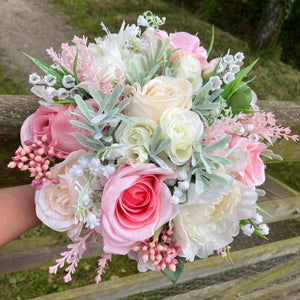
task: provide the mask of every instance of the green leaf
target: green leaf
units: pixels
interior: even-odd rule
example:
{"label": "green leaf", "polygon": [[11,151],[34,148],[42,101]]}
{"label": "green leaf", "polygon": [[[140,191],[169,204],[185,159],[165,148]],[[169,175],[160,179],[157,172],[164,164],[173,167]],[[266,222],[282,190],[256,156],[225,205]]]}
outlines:
{"label": "green leaf", "polygon": [[76,136],[76,138],[80,144],[90,149],[98,151],[101,147],[99,143],[97,141],[93,141],[93,140],[86,137],[82,135],[77,133]]}
{"label": "green leaf", "polygon": [[154,152],[155,155],[159,154],[161,152],[171,143],[171,139],[169,138],[165,139],[161,139],[158,143]]}
{"label": "green leaf", "polygon": [[258,59],[254,61],[254,62],[244,69],[238,72],[235,76],[236,77],[235,80],[234,80],[222,87],[224,90],[222,94],[222,97],[227,100],[230,98],[239,86],[242,80],[248,73],[251,70],[258,60]]}
{"label": "green leaf", "polygon": [[177,256],[175,259],[179,262],[176,265],[176,270],[177,271],[173,272],[168,268],[166,267],[162,272],[173,284],[177,284],[176,283],[180,276],[183,270],[184,266],[184,258]]}
{"label": "green leaf", "polygon": [[155,155],[154,155],[150,152],[149,154],[153,160],[157,163],[164,169],[169,169],[169,165],[162,159]]}
{"label": "green leaf", "polygon": [[251,105],[252,97],[251,89],[246,85],[236,91],[227,101],[227,104],[231,107],[233,112],[236,114],[237,114],[242,111],[246,110],[250,110],[249,109]]}
{"label": "green leaf", "polygon": [[208,146],[205,148],[205,152],[211,152],[217,149],[219,149],[225,147],[226,144],[231,140],[231,136],[229,135],[225,137],[213,144]]}
{"label": "green leaf", "polygon": [[110,98],[109,104],[110,108],[113,108],[116,104],[122,92],[123,88],[123,86],[121,85],[117,85],[113,90],[112,94]]}
{"label": "green leaf", "polygon": [[23,52],[22,53],[33,61],[44,73],[48,75],[49,74],[56,77],[57,81],[57,83],[61,84],[64,75],[65,74],[60,71],[55,69],[48,65],[35,58],[34,58],[27,54]]}
{"label": "green leaf", "polygon": [[262,234],[256,229],[254,229],[254,234],[255,234],[265,239],[266,240],[268,240],[268,238]]}
{"label": "green leaf", "polygon": [[77,75],[76,67],[77,69],[78,55],[78,47],[76,44],[76,53],[75,58],[73,64],[73,71],[76,84],[80,84],[78,83],[80,82]]}
{"label": "green leaf", "polygon": [[89,106],[85,103],[81,96],[77,95],[76,94],[74,98],[76,102],[76,103],[78,106],[80,110],[87,119],[90,120],[92,117],[90,109],[89,111]]}
{"label": "green leaf", "polygon": [[214,43],[214,26],[212,26],[212,35],[210,44],[209,48],[207,52],[207,57],[209,57],[211,51]]}
{"label": "green leaf", "polygon": [[221,164],[225,166],[231,167],[232,165],[232,161],[226,158],[219,156],[208,154],[206,153],[204,154],[205,158],[209,159],[217,163]]}
{"label": "green leaf", "polygon": [[160,234],[165,225],[163,225],[157,229],[153,238],[153,243],[152,241],[151,247],[153,248],[154,245],[156,240]]}
{"label": "green leaf", "polygon": [[158,144],[161,131],[161,127],[159,125],[157,126],[156,126],[152,137],[151,144],[151,150],[157,149],[156,148],[156,147]]}
{"label": "green leaf", "polygon": [[70,123],[75,126],[82,128],[91,132],[97,133],[96,132],[92,127],[91,127],[82,122],[75,120],[70,120]]}
{"label": "green leaf", "polygon": [[255,205],[256,209],[267,215],[273,219],[274,219],[274,216],[273,216],[266,211],[262,208],[256,203]]}

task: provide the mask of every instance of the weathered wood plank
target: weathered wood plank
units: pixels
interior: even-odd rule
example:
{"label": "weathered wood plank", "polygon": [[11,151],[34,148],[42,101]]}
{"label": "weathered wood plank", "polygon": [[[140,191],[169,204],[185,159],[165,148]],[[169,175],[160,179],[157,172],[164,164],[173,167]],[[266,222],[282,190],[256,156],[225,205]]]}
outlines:
{"label": "weathered wood plank", "polygon": [[246,295],[250,297],[252,292],[258,289],[263,288],[267,285],[272,283],[278,280],[291,276],[296,276],[300,274],[300,260],[299,258],[296,260],[291,260],[287,262],[281,264],[257,275],[252,277],[247,280],[245,280],[233,287],[228,289],[225,293],[222,294],[222,299],[229,300]]}
{"label": "weathered wood plank", "polygon": [[35,96],[31,95],[0,95],[0,135],[8,135],[19,131],[22,124],[27,117],[31,114],[35,112],[39,105],[38,102],[39,98]]}
{"label": "weathered wood plank", "polygon": [[[228,263],[220,256],[216,256],[186,264],[178,283],[182,283],[190,281],[196,278],[203,278],[223,272],[236,269],[271,259],[291,254],[297,253],[300,249],[300,236],[282,241],[272,243],[243,250],[232,252],[233,265]],[[110,300],[119,299],[152,290],[170,287],[173,286],[168,279],[163,276],[160,272],[147,272],[122,278],[118,278],[107,281],[97,285],[95,284],[62,292],[35,298],[35,300],[46,300],[50,299],[63,300],[72,299],[81,300],[85,299],[94,300],[103,299]]]}
{"label": "weathered wood plank", "polygon": [[294,279],[289,279],[289,281],[278,284],[275,284],[267,288],[256,291],[248,295],[243,296],[238,299],[245,300],[262,300],[260,299],[267,300],[282,299],[295,300],[299,300],[300,290],[300,286],[299,284],[300,280],[299,275]]}
{"label": "weathered wood plank", "polygon": [[275,178],[270,175],[266,174],[266,179],[263,185],[262,185],[258,188],[265,190],[266,194],[265,196],[261,197],[259,197],[259,202],[270,200],[281,199],[293,197],[299,195],[299,193],[279,180]]}
{"label": "weathered wood plank", "polygon": [[274,200],[261,202],[260,206],[272,216],[264,215],[264,222],[267,223],[271,223],[300,217],[300,195],[294,197],[283,199]]}
{"label": "weathered wood plank", "polygon": [[214,284],[197,290],[193,290],[189,292],[182,294],[174,296],[170,296],[163,299],[164,300],[203,300],[208,298],[206,297],[210,297],[210,299],[219,299],[214,296],[217,294],[221,294],[228,289],[238,284],[243,280],[241,279],[236,279],[234,280],[233,280],[217,284]]}
{"label": "weathered wood plank", "polygon": [[[164,298],[164,300],[199,300],[216,299],[229,300],[238,298],[244,300],[249,299],[272,299],[277,298],[281,299],[288,298],[288,295],[295,294],[300,291],[299,281],[300,273],[300,259],[292,260],[285,262],[266,271],[253,276],[247,279],[236,279],[221,283],[212,285],[201,289],[191,291],[183,294]],[[287,277],[291,277],[295,278],[294,280],[281,283],[276,282],[287,280]]]}
{"label": "weathered wood plank", "polygon": [[[29,238],[25,240],[14,240],[0,250],[0,274],[10,272],[28,269],[45,265],[50,263],[54,264],[56,259],[60,257],[60,253],[67,250],[67,245],[70,241],[65,234],[61,234],[57,233],[56,235]],[[83,256],[86,258],[100,256],[102,252],[103,244],[101,239],[97,244],[88,243],[88,247],[89,251]]]}

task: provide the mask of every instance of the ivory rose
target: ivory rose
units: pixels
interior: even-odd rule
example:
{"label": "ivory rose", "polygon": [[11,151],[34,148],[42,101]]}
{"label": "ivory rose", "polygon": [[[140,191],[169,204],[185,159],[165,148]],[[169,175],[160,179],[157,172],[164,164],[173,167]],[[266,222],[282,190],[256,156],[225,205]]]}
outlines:
{"label": "ivory rose", "polygon": [[170,138],[171,142],[165,151],[172,161],[174,163],[177,165],[182,165],[188,161],[191,157],[193,151],[192,144],[198,140],[202,134],[204,129],[204,126],[198,115],[194,112],[183,108],[167,108],[162,115],[160,121],[161,127],[166,136]]}
{"label": "ivory rose", "polygon": [[151,119],[158,123],[163,112],[170,107],[178,107],[190,109],[192,105],[192,101],[193,89],[191,83],[185,79],[179,78],[175,78],[164,76],[154,78],[142,87],[142,90],[138,85],[132,97],[127,113],[129,116],[147,118]]}
{"label": "ivory rose", "polygon": [[239,232],[239,221],[245,219],[251,218],[255,216],[256,212],[255,204],[257,200],[257,193],[251,190],[239,181],[235,180],[227,190],[221,187],[220,191],[214,189],[215,195],[211,192],[207,191],[197,196],[198,200],[194,200],[192,205],[180,205],[178,214],[174,220],[174,240],[180,240],[183,253],[187,260],[193,261],[196,255],[201,258],[205,258],[216,250],[220,249],[231,243],[233,239]]}
{"label": "ivory rose", "polygon": [[75,178],[70,175],[70,170],[73,165],[76,164],[81,156],[86,153],[84,150],[78,150],[71,153],[67,158],[50,169],[52,177],[60,180],[60,184],[54,184],[49,181],[43,184],[41,190],[37,190],[35,194],[36,214],[41,221],[49,227],[56,231],[63,232],[67,232],[68,236],[71,238],[80,234],[83,223],[79,222],[75,225],[75,213],[77,209],[74,206],[77,202],[79,195],[78,191],[74,187],[77,180],[82,186],[85,184],[85,180],[81,177]]}
{"label": "ivory rose", "polygon": [[107,253],[122,254],[127,254],[137,243],[153,236],[156,230],[171,219],[176,211],[176,207],[171,204],[171,194],[169,189],[163,181],[166,177],[176,177],[176,171],[172,169],[164,169],[156,167],[154,164],[142,164],[134,168],[129,165],[123,164],[112,176],[105,185],[101,202],[101,212],[100,221],[101,225],[98,229],[103,237],[104,246],[103,250]]}
{"label": "ivory rose", "polygon": [[265,170],[263,161],[259,157],[261,151],[266,148],[265,144],[258,142],[251,142],[246,138],[235,135],[233,136],[229,143],[229,149],[238,146],[237,152],[241,152],[239,151],[245,152],[248,154],[246,166],[243,170],[238,170],[235,174],[237,178],[251,189],[255,191],[255,186],[258,186],[264,183],[265,179]]}
{"label": "ivory rose", "polygon": [[47,140],[46,142],[50,147],[54,139],[58,142],[55,148],[56,151],[60,151],[65,156],[72,152],[84,148],[77,140],[75,134],[78,132],[83,132],[79,128],[71,124],[70,121],[72,118],[71,113],[74,109],[74,107],[68,104],[66,105],[61,105],[41,106],[37,109],[35,113],[28,117],[24,122],[21,128],[21,140],[22,144],[27,140],[33,141],[35,139],[41,139],[45,135],[47,135]]}

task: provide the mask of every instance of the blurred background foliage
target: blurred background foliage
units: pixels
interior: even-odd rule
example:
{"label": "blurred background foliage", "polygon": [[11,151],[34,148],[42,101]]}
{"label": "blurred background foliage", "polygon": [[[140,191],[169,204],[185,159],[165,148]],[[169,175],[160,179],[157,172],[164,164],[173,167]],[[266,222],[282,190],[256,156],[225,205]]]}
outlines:
{"label": "blurred background foliage", "polygon": [[[300,70],[300,0],[175,0],[178,4],[183,5],[189,10],[193,12],[204,20],[215,25],[224,30],[244,40],[249,42],[253,49],[258,50],[270,51],[284,62]],[[261,44],[261,34],[268,40]],[[170,2],[175,2],[172,0],[167,0]]]}

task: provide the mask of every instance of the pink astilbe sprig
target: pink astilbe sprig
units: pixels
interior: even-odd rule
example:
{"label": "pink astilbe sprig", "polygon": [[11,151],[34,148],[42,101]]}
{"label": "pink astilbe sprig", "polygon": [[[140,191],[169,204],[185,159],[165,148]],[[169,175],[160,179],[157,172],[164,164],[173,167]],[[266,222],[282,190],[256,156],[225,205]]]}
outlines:
{"label": "pink astilbe sprig", "polygon": [[99,260],[97,260],[98,267],[95,271],[97,272],[97,275],[94,280],[95,280],[96,284],[97,283],[101,282],[101,276],[104,272],[105,268],[107,265],[108,261],[111,261],[112,257],[112,254],[103,254]]}
{"label": "pink astilbe sprig", "polygon": [[34,177],[32,184],[33,186],[37,185],[37,190],[41,189],[43,184],[49,180],[54,184],[58,184],[60,183],[59,179],[55,178],[51,178],[50,163],[55,160],[55,158],[63,159],[63,154],[55,150],[55,146],[57,145],[57,141],[53,140],[51,147],[45,144],[47,141],[47,137],[45,134],[40,140],[36,139],[32,142],[28,140],[24,142],[25,146],[19,146],[15,153],[15,155],[12,160],[8,165],[9,168],[14,168],[18,167],[22,171],[29,170],[31,174],[30,177]]}
{"label": "pink astilbe sprig", "polygon": [[88,87],[91,86],[100,91],[105,95],[111,94],[113,89],[113,83],[120,84],[124,85],[123,75],[120,69],[113,71],[115,79],[114,80],[110,79],[111,77],[110,64],[102,69],[97,68],[93,55],[88,47],[87,41],[86,37],[80,38],[75,35],[72,41],[76,47],[71,46],[67,43],[61,43],[62,54],[60,55],[56,53],[52,47],[47,50],[48,55],[52,58],[54,62],[57,62],[65,68],[74,75],[73,70],[74,61],[76,56],[76,52],[78,49],[78,58],[77,62],[76,69],[77,76],[80,82],[77,86],[82,88],[88,91]]}
{"label": "pink astilbe sprig", "polygon": [[91,231],[83,237],[79,237],[79,236],[73,238],[74,243],[67,246],[70,250],[65,252],[61,253],[62,258],[56,260],[57,264],[53,266],[49,267],[49,273],[56,274],[57,272],[58,267],[63,268],[65,264],[66,263],[70,265],[64,270],[69,273],[64,276],[64,280],[66,283],[71,281],[72,279],[71,274],[74,274],[75,271],[78,264],[78,263],[87,249],[86,246],[86,242],[89,237],[92,233],[94,231]]}
{"label": "pink astilbe sprig", "polygon": [[[222,258],[226,258],[228,256],[227,249],[226,247],[224,247],[222,248],[217,250],[217,254],[220,255],[221,253]],[[228,249],[232,249],[230,248],[232,247],[228,246],[227,245]]]}
{"label": "pink astilbe sprig", "polygon": [[140,245],[136,246],[132,249],[134,252],[143,251],[143,255],[142,259],[144,263],[151,261],[153,266],[155,266],[157,271],[164,270],[167,266],[172,272],[176,272],[176,265],[178,262],[176,258],[178,255],[183,253],[178,241],[173,242],[171,238],[174,232],[170,229],[163,229],[160,235],[153,242],[153,238],[143,241]]}
{"label": "pink astilbe sprig", "polygon": [[291,140],[295,141],[299,139],[298,135],[290,135],[291,131],[289,127],[284,128],[284,127],[280,125],[276,125],[276,120],[274,114],[271,112],[265,113],[267,112],[262,112],[249,115],[241,113],[239,116],[240,122],[243,126],[247,124],[253,125],[253,129],[251,130],[251,134],[256,134],[261,137],[265,139],[272,144],[272,138],[276,137],[277,138],[283,138],[287,140],[291,139]]}
{"label": "pink astilbe sprig", "polygon": [[[290,135],[291,131],[289,127],[285,128],[280,125],[276,125],[276,121],[275,117],[273,113],[259,112],[252,114],[246,114],[241,112],[233,117],[228,117],[221,120],[217,120],[210,126],[206,125],[206,135],[203,141],[205,144],[209,145],[228,134],[234,134],[242,128],[244,129],[243,137],[249,134],[256,134],[260,139],[264,139],[272,144],[272,138],[284,138],[287,140],[291,139],[294,141],[298,140],[298,135]],[[251,131],[247,131],[247,126],[244,125],[251,125]]]}

